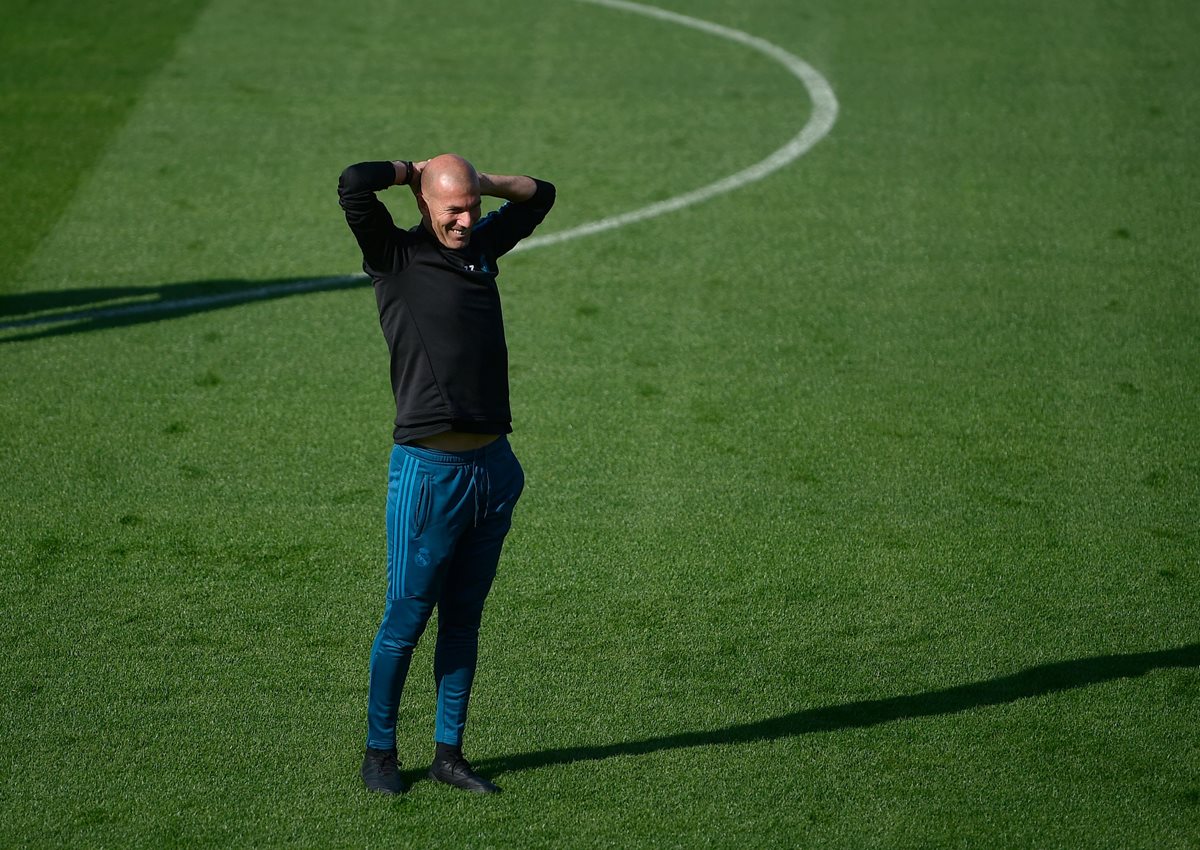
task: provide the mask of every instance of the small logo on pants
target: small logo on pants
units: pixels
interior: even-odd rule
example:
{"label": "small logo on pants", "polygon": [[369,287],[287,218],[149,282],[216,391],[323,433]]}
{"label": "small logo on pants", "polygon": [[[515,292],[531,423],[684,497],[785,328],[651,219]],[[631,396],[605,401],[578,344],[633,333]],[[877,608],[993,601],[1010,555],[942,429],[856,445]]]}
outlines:
{"label": "small logo on pants", "polygon": [[421,567],[427,567],[430,563],[430,554],[428,549],[422,547],[418,551],[415,557],[416,564]]}

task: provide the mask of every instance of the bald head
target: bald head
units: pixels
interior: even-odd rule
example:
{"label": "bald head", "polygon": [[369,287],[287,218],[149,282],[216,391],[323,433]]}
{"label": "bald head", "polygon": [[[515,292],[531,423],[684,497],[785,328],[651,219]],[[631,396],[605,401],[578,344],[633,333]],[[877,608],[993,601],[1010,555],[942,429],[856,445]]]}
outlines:
{"label": "bald head", "polygon": [[421,171],[420,188],[417,200],[424,227],[444,246],[454,249],[464,249],[470,241],[472,229],[480,216],[480,182],[478,172],[465,158],[452,154],[442,154],[427,161]]}
{"label": "bald head", "polygon": [[447,152],[429,160],[422,171],[421,190],[424,195],[467,191],[479,194],[479,179],[477,171],[471,163],[463,157]]}

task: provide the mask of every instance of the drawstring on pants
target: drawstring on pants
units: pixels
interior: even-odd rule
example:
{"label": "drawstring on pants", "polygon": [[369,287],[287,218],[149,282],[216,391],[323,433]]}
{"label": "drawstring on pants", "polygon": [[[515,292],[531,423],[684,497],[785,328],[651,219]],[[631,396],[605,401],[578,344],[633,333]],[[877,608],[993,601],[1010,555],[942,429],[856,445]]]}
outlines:
{"label": "drawstring on pants", "polygon": [[476,462],[472,464],[472,482],[475,498],[475,508],[474,523],[475,527],[479,527],[481,521],[487,518],[487,511],[490,500],[490,479],[486,467]]}

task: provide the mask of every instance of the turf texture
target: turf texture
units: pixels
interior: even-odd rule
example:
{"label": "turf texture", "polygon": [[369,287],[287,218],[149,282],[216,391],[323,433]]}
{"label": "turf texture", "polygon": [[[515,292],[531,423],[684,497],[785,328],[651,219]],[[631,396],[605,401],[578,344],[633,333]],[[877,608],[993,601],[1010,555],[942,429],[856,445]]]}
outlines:
{"label": "turf texture", "polygon": [[[1200,844],[1200,352],[1195,143],[1200,124],[1199,11],[1181,0],[959,3],[671,2],[668,8],[771,40],[828,77],[841,105],[834,131],[801,159],[763,181],[659,219],[509,257],[501,277],[512,367],[514,445],[529,480],[486,613],[467,752],[507,793],[480,800],[422,781],[398,801],[369,797],[359,784],[368,649],[382,608],[383,501],[391,417],[384,345],[367,287],[345,286],[231,306],[13,327],[21,319],[353,274],[360,262],[335,200],[336,175],[351,162],[457,150],[489,170],[542,175],[560,188],[546,234],[692,190],[768,156],[802,127],[811,107],[799,82],[762,54],[702,32],[569,0],[444,4],[123,3],[75,22],[66,3],[5,7],[0,294],[0,844],[16,846],[843,847],[1194,847]],[[432,753],[431,651],[421,645],[401,712],[400,758],[415,781]],[[386,196],[398,219],[412,222],[411,201],[398,189]]]}

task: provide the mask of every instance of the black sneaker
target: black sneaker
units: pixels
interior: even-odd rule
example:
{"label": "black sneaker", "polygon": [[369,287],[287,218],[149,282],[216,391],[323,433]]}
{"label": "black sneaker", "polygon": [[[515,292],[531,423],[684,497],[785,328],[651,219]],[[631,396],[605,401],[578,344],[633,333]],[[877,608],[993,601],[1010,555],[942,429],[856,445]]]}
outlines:
{"label": "black sneaker", "polygon": [[373,792],[391,795],[404,793],[407,789],[400,776],[396,749],[384,750],[367,747],[360,773],[366,788]]}
{"label": "black sneaker", "polygon": [[501,792],[501,788],[475,773],[472,767],[460,752],[438,752],[428,772],[429,778],[470,792],[482,794],[493,794]]}

